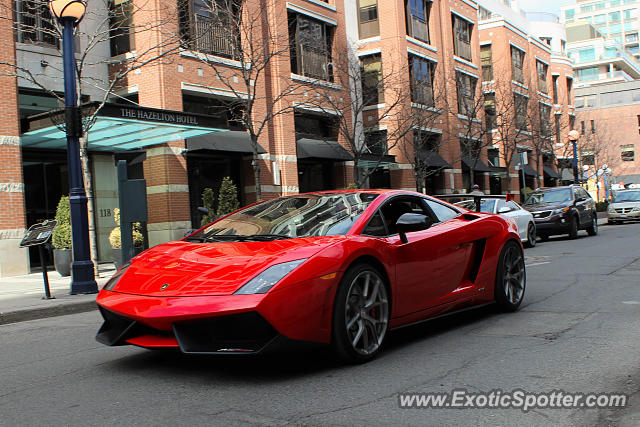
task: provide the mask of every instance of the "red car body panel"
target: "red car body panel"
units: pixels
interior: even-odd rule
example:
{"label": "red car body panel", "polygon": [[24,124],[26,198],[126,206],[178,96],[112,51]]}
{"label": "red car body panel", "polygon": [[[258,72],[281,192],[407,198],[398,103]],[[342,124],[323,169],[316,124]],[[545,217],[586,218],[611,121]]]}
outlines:
{"label": "red car body panel", "polygon": [[[449,221],[437,224],[423,231],[407,233],[408,243],[402,243],[397,235],[386,237],[371,237],[360,234],[371,216],[386,200],[397,195],[424,195],[405,191],[348,190],[362,192],[375,192],[381,194],[364,210],[347,235],[299,238],[261,242],[196,243],[179,241],[159,245],[135,257],[113,291],[101,290],[96,301],[102,309],[169,335],[149,333],[127,338],[126,343],[150,348],[179,346],[176,339],[169,334],[176,323],[256,312],[283,337],[296,340],[330,344],[334,297],[343,274],[354,262],[365,259],[378,265],[384,270],[390,288],[391,308],[390,328],[396,328],[457,309],[493,301],[496,269],[500,252],[508,240],[520,242],[514,222],[496,215],[475,213],[457,208],[463,214]],[[265,294],[247,295],[233,295],[241,286],[272,265],[299,259],[307,259]]]}

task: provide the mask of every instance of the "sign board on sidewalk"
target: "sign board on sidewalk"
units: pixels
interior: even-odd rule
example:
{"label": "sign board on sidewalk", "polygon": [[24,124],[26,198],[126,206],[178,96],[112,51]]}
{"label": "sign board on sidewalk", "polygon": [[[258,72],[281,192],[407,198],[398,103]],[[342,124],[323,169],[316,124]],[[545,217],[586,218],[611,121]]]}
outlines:
{"label": "sign board on sidewalk", "polygon": [[23,238],[20,243],[19,247],[28,247],[32,246],[41,245],[47,242],[51,238],[53,230],[57,224],[57,220],[47,220],[41,223],[32,225],[26,232]]}

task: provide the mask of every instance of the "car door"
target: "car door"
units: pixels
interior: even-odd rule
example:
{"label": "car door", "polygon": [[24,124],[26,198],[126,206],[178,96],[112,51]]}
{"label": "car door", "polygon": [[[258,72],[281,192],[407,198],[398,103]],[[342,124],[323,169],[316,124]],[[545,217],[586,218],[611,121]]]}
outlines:
{"label": "car door", "polygon": [[[393,199],[380,208],[389,232],[387,240],[392,249],[394,256],[397,290],[394,297],[395,312],[399,316],[408,315],[442,303],[457,287],[463,274],[465,260],[469,258],[471,245],[464,242],[462,236],[457,233],[456,218],[460,216],[459,212],[443,205],[439,214],[430,209],[423,198],[403,196]],[[395,228],[395,223],[402,213],[423,213],[431,218],[434,224],[426,230],[407,233],[407,243],[402,244]]]}
{"label": "car door", "polygon": [[591,219],[589,215],[590,214],[589,207],[590,196],[583,188],[579,187],[574,187],[574,191],[575,205],[578,212],[580,222],[580,226],[582,227],[589,223]]}

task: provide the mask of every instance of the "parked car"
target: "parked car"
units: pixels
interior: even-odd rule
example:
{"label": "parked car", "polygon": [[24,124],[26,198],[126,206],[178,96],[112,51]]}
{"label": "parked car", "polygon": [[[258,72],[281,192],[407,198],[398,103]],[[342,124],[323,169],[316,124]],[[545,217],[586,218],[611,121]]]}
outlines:
{"label": "parked car", "polygon": [[[481,200],[480,208],[480,212],[504,215],[506,217],[513,218],[516,222],[518,229],[518,233],[522,241],[527,247],[531,247],[535,246],[537,237],[536,232],[536,225],[532,214],[513,201],[508,201],[501,199],[487,198]],[[456,203],[458,205],[470,210],[475,210],[475,201],[470,200]]]}
{"label": "parked car", "polygon": [[190,354],[251,354],[293,340],[316,342],[333,346],[337,354],[348,360],[363,362],[375,356],[383,345],[388,331],[446,313],[493,302],[506,311],[516,311],[524,298],[526,277],[523,249],[513,221],[495,215],[473,212],[415,192],[392,190],[349,190],[293,195],[256,203],[221,218],[180,240],[158,245],[136,256],[108,281],[97,297],[97,303],[105,322],[95,338],[106,345],[134,345],[151,349],[177,349]]}
{"label": "parked car", "polygon": [[542,188],[534,190],[522,206],[533,214],[538,236],[544,241],[551,235],[567,234],[571,239],[576,238],[579,230],[584,229],[590,236],[597,235],[598,229],[595,202],[585,189],[576,185]]}
{"label": "parked car", "polygon": [[621,223],[625,221],[640,220],[640,190],[624,190],[622,191],[618,191],[615,197],[608,207],[607,214],[608,224],[614,224]]}

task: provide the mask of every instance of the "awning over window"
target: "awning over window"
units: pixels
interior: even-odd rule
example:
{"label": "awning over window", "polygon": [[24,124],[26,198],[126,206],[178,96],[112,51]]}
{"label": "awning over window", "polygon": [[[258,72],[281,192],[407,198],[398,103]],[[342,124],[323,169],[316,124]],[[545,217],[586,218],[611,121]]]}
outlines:
{"label": "awning over window", "polygon": [[297,140],[297,155],[298,159],[305,159],[309,158],[333,160],[336,161],[344,161],[353,160],[353,158],[349,152],[337,142],[333,141],[320,140],[314,139],[302,138]]}
{"label": "awning over window", "polygon": [[[114,152],[136,149],[178,140],[182,140],[208,134],[225,131],[226,123],[218,118],[205,115],[175,111],[107,103],[100,109],[88,134],[88,150]],[[63,128],[65,114],[63,109],[28,117],[27,130],[21,137],[21,146],[31,148],[66,149],[66,135]],[[83,117],[88,117],[98,108],[99,102],[82,105]]]}
{"label": "awning over window", "polygon": [[528,164],[522,164],[520,165],[525,175],[530,176],[537,176],[537,172]]}
{"label": "awning over window", "polygon": [[[245,153],[253,153],[251,138],[247,132],[239,131],[227,131],[198,136],[186,140],[186,147],[188,151],[197,151],[201,150],[234,152]],[[259,154],[266,153],[263,147],[258,144],[257,151]]]}
{"label": "awning over window", "polygon": [[417,157],[427,168],[432,169],[450,169],[452,168],[450,164],[440,156],[437,152],[425,150],[417,150]]}
{"label": "awning over window", "polygon": [[554,179],[560,178],[560,176],[552,167],[548,166],[543,166],[543,170],[544,174],[551,178],[556,178]]}
{"label": "awning over window", "polygon": [[[486,172],[491,172],[491,169],[484,163],[480,160],[478,159],[476,162],[475,167],[473,168],[475,172],[479,172],[483,173]],[[462,156],[461,160],[462,162],[462,166],[468,169],[471,169],[471,162],[468,156]]]}

